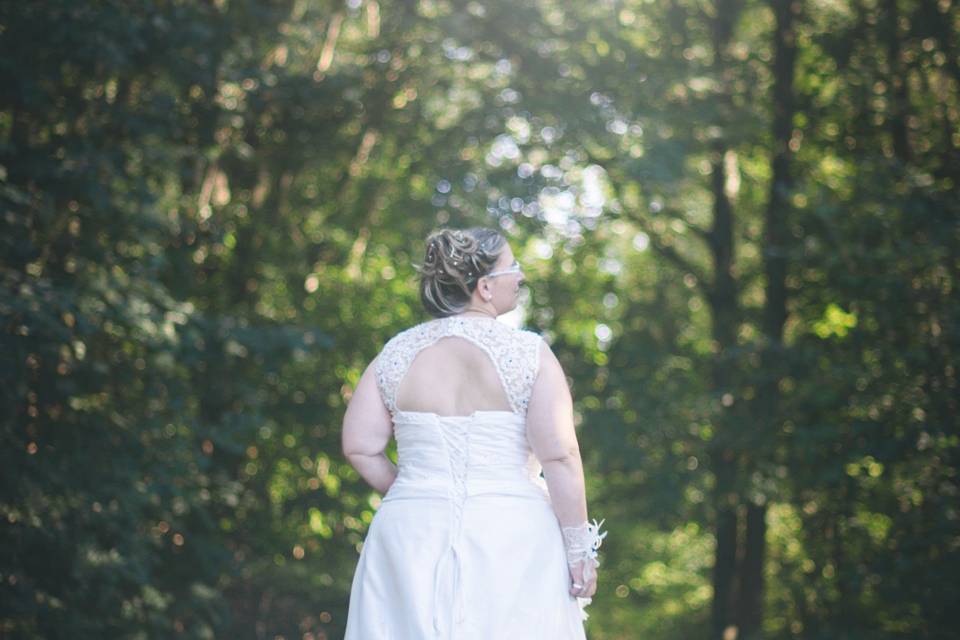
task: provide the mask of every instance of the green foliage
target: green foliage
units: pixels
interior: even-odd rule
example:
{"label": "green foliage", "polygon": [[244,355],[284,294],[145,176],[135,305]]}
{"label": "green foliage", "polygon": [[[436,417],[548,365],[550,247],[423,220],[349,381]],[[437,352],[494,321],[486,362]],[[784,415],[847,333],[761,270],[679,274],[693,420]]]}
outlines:
{"label": "green foliage", "polygon": [[[779,210],[789,238],[774,247],[765,213],[774,191],[777,2],[394,2],[55,0],[0,3],[0,417],[0,636],[15,638],[340,638],[357,551],[380,500],[340,455],[339,424],[353,385],[386,338],[423,317],[413,286],[421,239],[437,225],[496,224],[508,233],[530,281],[525,321],[550,339],[574,388],[592,514],[608,519],[600,586],[587,627],[593,639],[708,637],[718,516],[725,491],[766,510],[763,636],[771,638],[947,638],[956,626],[958,397],[960,239],[957,8],[948,2],[802,2],[795,30],[794,108],[787,144],[792,179]],[[767,335],[770,255],[785,257],[787,314],[782,336]],[[732,211],[729,241],[715,241],[720,193]],[[715,260],[729,249],[729,269]]]}

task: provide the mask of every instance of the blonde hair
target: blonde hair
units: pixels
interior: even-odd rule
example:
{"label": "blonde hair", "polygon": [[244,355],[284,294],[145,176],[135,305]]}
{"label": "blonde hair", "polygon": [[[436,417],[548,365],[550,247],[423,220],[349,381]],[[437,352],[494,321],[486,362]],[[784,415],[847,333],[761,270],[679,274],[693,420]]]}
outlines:
{"label": "blonde hair", "polygon": [[431,233],[427,238],[424,262],[417,269],[420,274],[420,295],[423,306],[433,317],[446,317],[463,311],[470,299],[479,279],[491,271],[507,244],[505,237],[497,230],[486,228],[471,228],[463,230],[442,229]]}

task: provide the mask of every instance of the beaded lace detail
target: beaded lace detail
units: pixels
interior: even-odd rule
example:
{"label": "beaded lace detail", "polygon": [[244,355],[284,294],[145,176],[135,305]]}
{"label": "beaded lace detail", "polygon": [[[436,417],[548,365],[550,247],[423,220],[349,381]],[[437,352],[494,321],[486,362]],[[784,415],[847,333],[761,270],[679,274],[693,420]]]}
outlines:
{"label": "beaded lace detail", "polygon": [[403,377],[419,352],[442,338],[457,337],[466,339],[487,353],[495,367],[513,412],[525,417],[534,381],[539,367],[541,336],[529,331],[518,330],[491,318],[471,317],[447,317],[433,320],[417,325],[398,334],[385,345],[376,363],[377,380],[384,401],[392,415],[397,413],[396,394]]}

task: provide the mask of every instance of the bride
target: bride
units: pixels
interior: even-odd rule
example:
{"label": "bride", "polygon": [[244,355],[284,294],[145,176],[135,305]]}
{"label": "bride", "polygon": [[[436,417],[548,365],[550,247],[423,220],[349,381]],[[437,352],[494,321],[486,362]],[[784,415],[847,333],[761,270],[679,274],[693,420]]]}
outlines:
{"label": "bride", "polygon": [[[574,427],[570,393],[559,361],[538,334],[509,327],[496,317],[515,308],[523,273],[503,235],[492,229],[443,230],[430,234],[419,275],[422,304],[434,318],[394,335],[362,375],[343,419],[343,453],[364,479],[385,496],[369,527],[352,583],[345,640],[418,640],[436,637],[453,640],[584,640],[584,609],[596,591],[600,523],[588,522],[582,466]],[[384,452],[391,437],[397,439],[397,467]]]}

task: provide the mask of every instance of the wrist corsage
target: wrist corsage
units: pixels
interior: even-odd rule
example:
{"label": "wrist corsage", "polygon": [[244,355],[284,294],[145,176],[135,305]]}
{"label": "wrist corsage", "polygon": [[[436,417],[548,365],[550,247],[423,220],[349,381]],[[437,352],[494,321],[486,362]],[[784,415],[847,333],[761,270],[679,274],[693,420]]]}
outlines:
{"label": "wrist corsage", "polygon": [[[562,527],[562,531],[566,552],[568,566],[572,568],[579,563],[583,563],[583,578],[586,583],[596,576],[595,568],[599,566],[598,550],[608,532],[600,532],[600,528],[605,520],[597,522],[594,518],[593,522],[585,522],[577,526]],[[585,610],[586,606],[591,603],[592,599],[588,597],[577,597],[583,619],[587,619],[589,617]]]}

